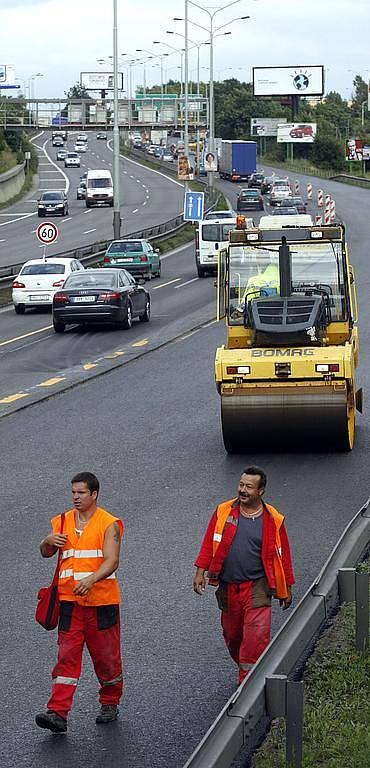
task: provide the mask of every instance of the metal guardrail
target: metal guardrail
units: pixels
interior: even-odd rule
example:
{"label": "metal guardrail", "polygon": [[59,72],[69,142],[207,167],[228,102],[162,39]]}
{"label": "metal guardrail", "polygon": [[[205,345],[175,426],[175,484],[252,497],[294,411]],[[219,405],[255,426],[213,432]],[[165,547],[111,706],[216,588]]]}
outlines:
{"label": "metal guardrail", "polygon": [[[140,239],[160,240],[172,235],[176,234],[184,228],[189,222],[183,220],[183,214],[179,215],[165,222],[137,231],[124,234],[124,238],[133,237]],[[99,260],[99,256],[103,255],[111,242],[112,238],[100,241],[84,246],[52,254],[52,258],[65,257],[75,258],[88,265]],[[17,275],[24,262],[23,262],[0,267],[0,291],[11,286],[14,276]],[[213,196],[208,196],[209,207],[205,210],[210,210],[216,203],[221,194],[218,190],[214,190]],[[172,175],[177,175],[177,169],[168,168],[168,164],[163,163],[159,160],[159,165]],[[135,152],[131,153],[141,161],[143,158],[143,153]],[[206,182],[199,180],[199,183],[206,186]]]}
{"label": "metal guardrail", "polygon": [[365,185],[365,187],[370,187],[370,180],[366,178],[354,176],[346,174],[338,174],[330,176],[330,180],[341,181],[347,181],[352,184],[356,185]]}
{"label": "metal guardrail", "polygon": [[226,704],[202,740],[186,763],[184,768],[229,768],[235,758],[243,747],[247,747],[251,753],[263,733],[263,718],[275,716],[269,707],[266,681],[277,675],[296,676],[300,671],[319,633],[324,627],[328,619],[343,598],[339,583],[339,569],[352,567],[362,559],[370,544],[370,499],[368,499],[346,528],[319,575],[288,619],[278,632],[249,675]]}

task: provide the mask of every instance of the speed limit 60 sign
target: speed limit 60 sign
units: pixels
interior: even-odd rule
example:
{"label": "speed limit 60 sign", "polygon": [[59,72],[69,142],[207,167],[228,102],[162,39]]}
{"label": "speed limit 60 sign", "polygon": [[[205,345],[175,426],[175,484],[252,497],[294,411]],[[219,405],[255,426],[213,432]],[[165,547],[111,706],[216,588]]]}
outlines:
{"label": "speed limit 60 sign", "polygon": [[56,225],[52,222],[47,221],[42,223],[37,227],[36,234],[39,241],[44,245],[51,244],[57,240],[58,234],[58,229]]}

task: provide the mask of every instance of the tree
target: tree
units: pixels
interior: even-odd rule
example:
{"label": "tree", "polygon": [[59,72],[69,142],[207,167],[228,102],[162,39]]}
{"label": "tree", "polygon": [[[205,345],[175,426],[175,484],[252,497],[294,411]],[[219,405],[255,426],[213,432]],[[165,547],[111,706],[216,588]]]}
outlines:
{"label": "tree", "polygon": [[360,75],[358,75],[353,79],[354,92],[352,96],[352,110],[355,115],[359,115],[361,112],[362,103],[367,102],[368,96],[368,88],[366,83]]}
{"label": "tree", "polygon": [[70,99],[87,99],[92,100],[89,91],[83,86],[78,82],[72,86],[69,91],[65,91],[65,95]]}

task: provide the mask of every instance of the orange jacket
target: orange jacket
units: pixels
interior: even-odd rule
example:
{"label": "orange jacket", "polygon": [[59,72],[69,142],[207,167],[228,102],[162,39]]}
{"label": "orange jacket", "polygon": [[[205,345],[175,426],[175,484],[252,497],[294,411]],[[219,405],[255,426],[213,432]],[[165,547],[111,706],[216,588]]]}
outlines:
{"label": "orange jacket", "polygon": [[[66,512],[63,533],[68,535],[67,541],[62,550],[62,557],[59,575],[58,594],[59,599],[63,601],[73,601],[85,606],[93,606],[119,604],[120,600],[119,589],[115,573],[95,584],[86,596],[79,596],[72,593],[78,581],[96,572],[104,561],[103,550],[105,533],[110,525],[116,521],[119,526],[122,538],[123,533],[123,522],[101,508],[97,507],[95,512],[79,537],[77,536],[75,522],[75,509]],[[61,525],[61,514],[52,519],[53,533],[60,533]]]}
{"label": "orange jacket", "polygon": [[[289,544],[284,524],[284,517],[272,506],[264,503],[262,545],[261,557],[267,580],[276,597],[282,599],[288,596],[287,585],[294,584],[294,578],[291,562]],[[211,519],[202,543],[195,565],[207,570],[210,584],[217,585],[223,564],[234,536],[236,532],[239,518],[239,505],[237,499],[232,499],[219,505]]]}

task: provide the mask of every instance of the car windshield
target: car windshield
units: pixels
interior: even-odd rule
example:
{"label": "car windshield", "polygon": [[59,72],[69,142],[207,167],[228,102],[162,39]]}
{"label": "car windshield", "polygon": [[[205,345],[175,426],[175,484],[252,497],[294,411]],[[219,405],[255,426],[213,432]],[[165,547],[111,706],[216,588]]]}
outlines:
{"label": "car windshield", "polygon": [[[230,254],[229,309],[229,320],[232,325],[243,325],[245,301],[263,296],[278,295],[280,290],[278,244],[263,243],[263,246],[233,245]],[[290,245],[292,257],[292,287],[297,292],[303,292],[312,288],[328,297],[332,321],[343,321],[346,317],[346,302],[343,273],[343,261],[341,244],[326,242],[315,243],[311,242],[299,243],[294,241]]]}
{"label": "car windshield", "polygon": [[113,242],[109,247],[107,252],[110,253],[138,253],[136,252],[143,253],[143,244],[139,241],[129,241],[123,242],[119,241],[117,242]]}
{"label": "car windshield", "polygon": [[65,282],[64,287],[65,288],[76,290],[83,289],[88,289],[113,288],[116,284],[116,275],[111,273],[107,270],[102,270],[97,273],[89,274],[86,270],[83,275],[70,275]]}
{"label": "car windshield", "polygon": [[33,264],[24,266],[20,273],[20,274],[25,275],[42,275],[61,274],[65,274],[65,265],[57,263],[48,263],[47,262],[40,264]]}
{"label": "car windshield", "polygon": [[249,189],[251,190],[247,190],[243,191],[240,193],[240,197],[259,197],[259,193],[257,190]]}
{"label": "car windshield", "polygon": [[88,179],[88,184],[89,188],[103,188],[110,187],[112,186],[112,182],[110,178],[97,178],[93,179]]}
{"label": "car windshield", "polygon": [[217,242],[218,241],[228,241],[228,234],[230,230],[235,228],[235,222],[228,224],[209,224],[203,225],[202,230],[202,237],[203,241]]}
{"label": "car windshield", "polygon": [[47,193],[43,193],[40,199],[43,201],[53,201],[58,200],[58,201],[63,199],[63,195],[61,193],[55,192],[49,192]]}

